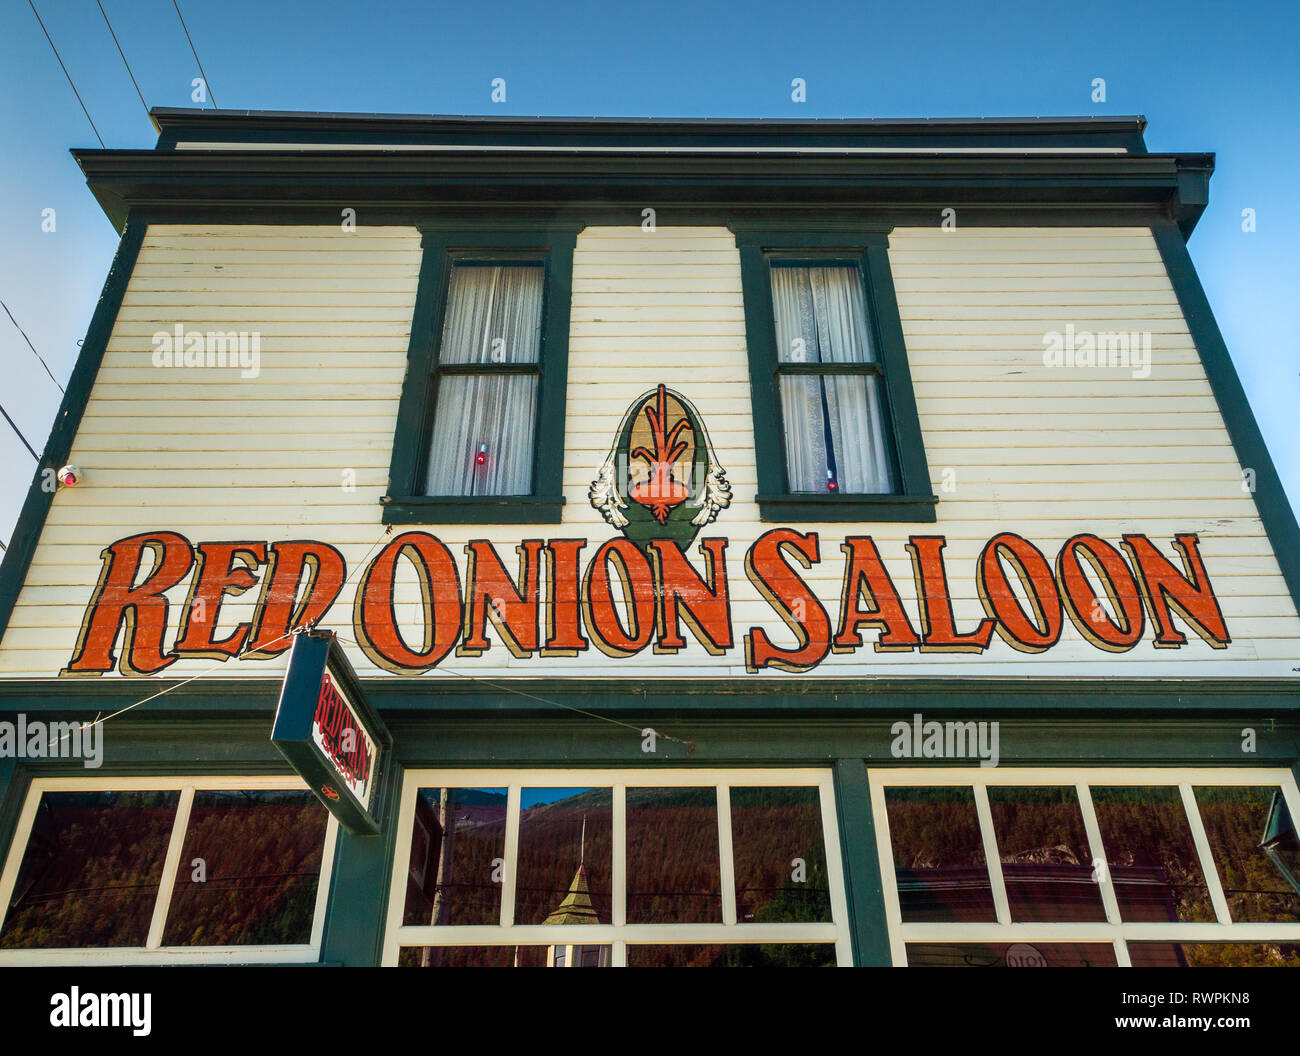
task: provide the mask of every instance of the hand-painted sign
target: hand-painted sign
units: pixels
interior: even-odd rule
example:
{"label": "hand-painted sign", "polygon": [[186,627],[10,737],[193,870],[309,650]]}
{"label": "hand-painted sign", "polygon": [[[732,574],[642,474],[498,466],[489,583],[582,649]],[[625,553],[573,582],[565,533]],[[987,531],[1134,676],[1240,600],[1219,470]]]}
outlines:
{"label": "hand-painted sign", "polygon": [[[1155,649],[1183,648],[1189,629],[1213,649],[1226,648],[1231,638],[1193,533],[1180,533],[1171,540],[1179,565],[1143,534],[1125,534],[1118,546],[1090,533],[1073,535],[1050,560],[1033,542],[1007,531],[988,539],[970,571],[985,616],[959,627],[942,536],[911,536],[902,548],[910,557],[915,593],[906,606],[871,535],[842,538],[838,598],[815,589],[816,568],[834,552],[814,533],[774,527],[749,545],[743,561],[749,587],[772,608],[773,619],[735,635],[726,562],[727,538],[709,537],[697,541],[702,570],[673,538],[608,538],[582,563],[587,538],[532,539],[517,544],[519,575],[510,574],[495,544],[480,539],[464,543],[464,575],[450,547],[433,534],[414,530],[395,536],[360,572],[351,605],[353,630],[362,650],[376,666],[395,673],[417,674],[435,667],[448,656],[478,657],[492,646],[487,626],[515,657],[573,657],[593,648],[612,657],[629,657],[653,645],[657,654],[681,651],[690,635],[709,655],[720,656],[742,644],[748,670],[811,671],[831,653],[850,653],[865,646],[863,631],[876,632],[875,652],[984,653],[996,636],[1021,654],[1043,653],[1060,643],[1067,618],[1083,640],[1103,652],[1126,653],[1149,635]],[[332,609],[347,580],[343,555],[322,541],[192,543],[176,532],[153,531],[118,540],[102,551],[103,568],[64,675],[94,677],[119,665],[126,674],[149,675],[187,657],[272,657],[286,650],[293,628],[315,623]],[[249,620],[218,630],[223,600],[260,585],[260,595]],[[418,617],[399,618],[399,582],[418,585]],[[188,576],[188,602],[179,607],[165,595],[181,589]],[[784,624],[795,643],[783,645],[769,634]]]}
{"label": "hand-painted sign", "polygon": [[383,755],[390,741],[386,728],[366,700],[355,675],[335,636],[330,632],[305,631],[293,635],[293,644],[271,740],[322,802],[351,834],[376,834],[379,830],[377,785],[381,777]]}
{"label": "hand-painted sign", "polygon": [[642,546],[654,539],[668,539],[686,549],[702,527],[712,522],[731,502],[731,489],[722,466],[718,463],[701,416],[686,397],[661,385],[635,400],[622,420],[612,448],[589,492],[590,504],[630,540]]}

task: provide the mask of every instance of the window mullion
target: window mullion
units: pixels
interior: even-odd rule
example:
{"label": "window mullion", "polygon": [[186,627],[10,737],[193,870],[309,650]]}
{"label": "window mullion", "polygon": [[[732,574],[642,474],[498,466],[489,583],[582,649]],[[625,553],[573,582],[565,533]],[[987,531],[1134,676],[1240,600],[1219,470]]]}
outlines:
{"label": "window mullion", "polygon": [[974,783],[973,789],[982,840],[994,901],[998,924],[1002,925],[1011,924],[1010,911],[996,838],[986,784]]}
{"label": "window mullion", "polygon": [[1099,880],[1100,891],[1107,919],[1111,924],[1120,924],[1122,919],[1099,826],[1089,787],[1086,782],[1079,782],[1075,787],[1090,848],[1095,874],[1097,862],[1103,863]]}
{"label": "window mullion", "polygon": [[195,793],[193,785],[181,789],[168,848],[163,867],[157,896],[146,942],[146,949],[158,949],[161,945],[166,921],[179,867],[184,841]]}
{"label": "window mullion", "polygon": [[617,783],[612,786],[612,837],[611,898],[611,921],[614,927],[621,928],[627,924],[627,908],[626,903],[627,889],[626,822],[626,784]]}
{"label": "window mullion", "polygon": [[518,784],[508,785],[505,838],[505,870],[502,883],[501,926],[508,928],[514,924],[516,882],[520,825],[522,786]]}
{"label": "window mullion", "polygon": [[1231,924],[1231,917],[1222,885],[1190,782],[1180,782],[1179,788],[1186,814],[1216,917],[1218,923]]}
{"label": "window mullion", "polygon": [[723,921],[724,925],[735,925],[737,921],[736,890],[729,786],[720,783],[716,788],[718,836]]}

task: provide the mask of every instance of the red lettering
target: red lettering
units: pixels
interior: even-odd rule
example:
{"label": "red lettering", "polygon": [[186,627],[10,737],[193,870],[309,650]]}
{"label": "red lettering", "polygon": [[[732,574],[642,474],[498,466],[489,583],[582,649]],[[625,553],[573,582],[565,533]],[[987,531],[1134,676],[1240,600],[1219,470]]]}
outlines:
{"label": "red lettering", "polygon": [[1157,632],[1153,645],[1157,648],[1178,648],[1187,642],[1186,637],[1173,626],[1171,608],[1212,648],[1225,649],[1231,640],[1221,611],[1198,550],[1198,536],[1191,532],[1176,535],[1173,546],[1181,558],[1185,572],[1179,572],[1146,536],[1133,534],[1123,536],[1122,547],[1128,554],[1138,574],[1138,580],[1146,606]]}
{"label": "red lettering", "polygon": [[710,655],[720,655],[733,644],[725,563],[726,539],[715,538],[702,540],[699,548],[706,561],[707,582],[698,574],[675,541],[655,540],[649,543],[648,555],[653,565],[660,596],[657,613],[658,639],[654,651],[658,653],[675,653],[686,645],[680,632],[679,617],[688,624],[696,638]]}
{"label": "red lettering", "polygon": [[983,619],[973,631],[962,633],[957,631],[942,553],[947,541],[942,536],[925,537],[911,536],[905,547],[911,555],[923,626],[922,652],[982,652],[989,647],[996,622],[992,619]]}
{"label": "red lettering", "polygon": [[[906,614],[893,582],[884,566],[873,540],[869,537],[849,537],[840,547],[846,556],[845,573],[841,598],[841,621],[832,647],[835,652],[850,652],[864,643],[858,627],[878,628],[881,632],[874,646],[876,652],[908,651],[916,648],[919,640]],[[868,607],[863,609],[859,603],[865,599]]]}
{"label": "red lettering", "polygon": [[[193,561],[191,544],[185,537],[173,532],[143,533],[115,542],[101,552],[102,566],[100,578],[86,610],[72,658],[60,675],[100,674],[112,670],[115,660],[113,649],[120,627],[126,625],[120,668],[123,675],[152,675],[178,660],[177,654],[164,652],[163,641],[168,626],[168,601],[163,594],[181,582],[190,570]],[[133,585],[147,550],[152,556],[154,565],[139,585]]]}
{"label": "red lettering", "polygon": [[[354,627],[361,648],[375,665],[395,673],[426,670],[436,665],[451,651],[460,633],[462,612],[458,572],[450,550],[436,538],[425,532],[403,533],[388,543],[365,571],[358,585],[354,607]],[[422,599],[423,615],[423,641],[418,649],[412,650],[401,637],[394,600],[399,557],[407,559],[415,572]]]}
{"label": "red lettering", "polygon": [[829,617],[813,592],[784,559],[787,554],[806,569],[819,560],[819,544],[816,532],[804,535],[789,529],[773,529],[756,540],[746,555],[746,572],[750,580],[795,635],[798,645],[793,649],[783,649],[774,645],[762,628],[754,627],[745,636],[746,668],[752,673],[769,666],[792,672],[808,671],[822,661],[829,650],[831,634]]}

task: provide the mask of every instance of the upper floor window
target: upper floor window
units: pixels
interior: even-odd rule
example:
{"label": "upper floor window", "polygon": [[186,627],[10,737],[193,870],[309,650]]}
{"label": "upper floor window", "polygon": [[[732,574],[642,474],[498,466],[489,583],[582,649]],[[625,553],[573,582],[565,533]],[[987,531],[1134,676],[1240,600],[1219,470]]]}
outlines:
{"label": "upper floor window", "polygon": [[526,495],[531,492],[540,360],[544,265],[532,262],[508,265],[465,260],[452,266],[440,350],[433,370],[436,393],[425,491],[429,496]]}
{"label": "upper floor window", "polygon": [[881,371],[870,334],[860,273],[855,264],[805,265],[773,261],[770,273],[777,344],[780,391],[788,482],[791,492],[870,494],[894,491],[893,447],[885,425]]}
{"label": "upper floor window", "polygon": [[424,228],[422,264],[384,512],[385,523],[510,522],[553,522],[561,519],[563,444],[543,441],[546,432],[564,427],[572,255],[579,225],[538,224],[529,226],[456,228],[431,224]]}
{"label": "upper floor window", "polygon": [[888,261],[886,234],[862,232],[852,225],[731,224],[740,253],[750,368],[760,513],[764,521],[935,521],[935,506]]}

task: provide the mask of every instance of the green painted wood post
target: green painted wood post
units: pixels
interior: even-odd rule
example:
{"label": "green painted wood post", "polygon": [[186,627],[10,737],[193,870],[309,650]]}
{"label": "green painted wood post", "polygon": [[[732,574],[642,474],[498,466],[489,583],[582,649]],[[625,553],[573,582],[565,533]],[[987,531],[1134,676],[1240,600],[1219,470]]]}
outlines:
{"label": "green painted wood post", "polygon": [[855,966],[888,966],[892,963],[868,780],[865,762],[860,759],[840,759],[835,762],[833,779]]}

